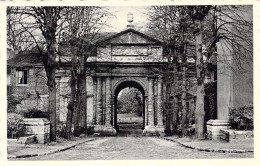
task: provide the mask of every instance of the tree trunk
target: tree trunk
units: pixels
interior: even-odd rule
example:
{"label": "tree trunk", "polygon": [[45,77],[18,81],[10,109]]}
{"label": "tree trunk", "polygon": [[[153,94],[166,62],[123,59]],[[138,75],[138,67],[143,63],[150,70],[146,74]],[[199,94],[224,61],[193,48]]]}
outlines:
{"label": "tree trunk", "polygon": [[[181,97],[182,109],[182,136],[186,136],[188,135],[187,130],[188,132],[188,120],[187,116],[188,112],[187,113],[186,97],[187,96],[186,89],[186,69],[185,64],[182,65],[184,65],[183,67],[182,78],[183,76],[182,81],[182,93]],[[183,63],[185,63],[184,61]]]}
{"label": "tree trunk", "polygon": [[177,135],[178,133],[178,106],[177,104],[178,100],[176,96],[174,97],[173,106],[172,121],[171,125],[172,123],[173,134]]}
{"label": "tree trunk", "polygon": [[172,128],[172,130],[173,134],[178,135],[178,112],[179,114],[178,105],[177,91],[176,87],[178,86],[176,82],[178,81],[177,66],[177,55],[176,50],[174,47],[173,62],[173,73],[174,71],[173,78],[173,86],[172,90],[174,91],[173,106],[172,105],[173,109],[172,118],[171,118],[172,120],[172,124],[171,122]]}
{"label": "tree trunk", "polygon": [[77,84],[76,99],[75,105],[74,116],[74,136],[78,137],[80,134],[80,129],[79,125],[80,121],[80,95],[78,94],[79,92],[78,77],[77,78]]}
{"label": "tree trunk", "polygon": [[41,17],[42,17],[44,9],[46,13],[46,14],[43,19],[44,20],[43,25],[45,31],[41,31],[46,41],[47,55],[44,55],[43,60],[44,65],[46,73],[48,79],[47,83],[49,90],[49,106],[48,110],[50,114],[50,126],[51,124],[50,131],[50,140],[52,141],[56,141],[56,90],[57,92],[56,87],[55,76],[57,67],[55,50],[56,40],[56,36],[57,24],[59,17],[58,18],[59,13],[56,7],[44,7],[36,14]]}
{"label": "tree trunk", "polygon": [[50,114],[49,113],[50,127],[50,140],[52,141],[56,141],[56,90],[55,73],[56,69],[54,68],[49,67],[49,75],[48,80],[49,98],[49,105],[48,110]]}
{"label": "tree trunk", "polygon": [[202,21],[200,20],[195,20],[195,24],[197,25],[197,28],[195,36],[196,54],[196,63],[197,83],[197,97],[196,101],[195,118],[195,137],[199,139],[204,139],[204,118],[205,114],[204,107],[204,79],[203,66],[202,47]]}
{"label": "tree trunk", "polygon": [[202,84],[197,86],[197,98],[196,102],[195,119],[195,134],[196,138],[200,139],[204,139],[204,122],[205,124],[204,119],[205,115],[204,106],[204,84]]}
{"label": "tree trunk", "polygon": [[165,128],[166,132],[166,135],[171,135],[171,121],[170,110],[171,112],[170,107],[170,92],[169,94],[170,90],[170,87],[168,83],[166,85],[166,97],[165,101],[166,117],[166,130]]}
{"label": "tree trunk", "polygon": [[[82,76],[81,74],[78,82],[79,86],[79,93],[78,91],[79,99],[80,99],[78,105],[79,103],[80,113],[81,113],[80,120],[80,130],[85,130],[87,127],[87,125],[86,120],[87,122],[86,116],[87,118],[86,109],[86,103],[87,105],[86,100],[86,75],[85,73],[87,72],[83,72]],[[84,132],[86,131],[82,131]]]}
{"label": "tree trunk", "polygon": [[[84,132],[85,134],[87,127],[86,122],[87,118],[86,113],[86,75],[86,54],[77,53],[77,57],[79,58],[79,62],[77,68],[78,72],[77,81],[77,92],[76,97],[77,95],[77,101],[76,106],[77,110],[75,122],[74,134],[75,136],[79,136],[81,132]],[[82,43],[79,45],[83,45]]]}
{"label": "tree trunk", "polygon": [[70,100],[67,107],[68,111],[67,115],[66,124],[65,138],[70,139],[71,139],[72,132],[71,131],[73,119],[73,114],[75,105],[74,104],[76,92],[76,81],[73,71],[71,71],[70,86],[71,89]]}

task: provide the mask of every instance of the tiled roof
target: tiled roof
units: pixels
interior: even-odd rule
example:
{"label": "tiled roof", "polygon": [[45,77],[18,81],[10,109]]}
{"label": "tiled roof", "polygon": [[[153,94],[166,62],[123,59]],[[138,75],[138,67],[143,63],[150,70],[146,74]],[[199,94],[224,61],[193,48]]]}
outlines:
{"label": "tiled roof", "polygon": [[129,32],[132,32],[147,39],[156,43],[162,43],[162,42],[145,34],[135,30],[131,28],[127,29],[118,33],[113,34],[115,35],[110,35],[106,37],[102,38],[101,39],[96,41],[98,43],[106,42],[107,41],[113,38],[115,38],[121,35],[125,34]]}
{"label": "tiled roof", "polygon": [[20,53],[13,58],[8,60],[7,59],[7,64],[8,66],[17,67],[36,66],[34,65],[43,65],[42,63],[42,59],[39,55],[39,54],[28,51],[24,51]]}

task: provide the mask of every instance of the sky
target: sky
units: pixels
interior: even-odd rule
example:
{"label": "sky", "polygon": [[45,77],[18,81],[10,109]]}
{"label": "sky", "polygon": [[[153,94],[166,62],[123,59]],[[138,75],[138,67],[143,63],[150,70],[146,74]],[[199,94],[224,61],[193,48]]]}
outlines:
{"label": "sky", "polygon": [[113,32],[119,32],[125,30],[127,25],[128,25],[127,18],[127,14],[129,13],[133,13],[133,18],[134,16],[133,23],[135,26],[140,27],[144,26],[147,21],[147,17],[148,18],[146,14],[147,12],[147,7],[135,6],[110,6],[109,8],[108,6],[109,12],[110,12],[114,15],[108,21],[109,27],[104,31]]}

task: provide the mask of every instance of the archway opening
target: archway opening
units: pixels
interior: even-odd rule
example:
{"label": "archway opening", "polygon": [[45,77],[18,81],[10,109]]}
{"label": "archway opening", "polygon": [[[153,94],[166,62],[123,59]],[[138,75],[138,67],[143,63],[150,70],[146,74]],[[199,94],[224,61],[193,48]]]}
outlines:
{"label": "archway opening", "polygon": [[145,116],[145,106],[144,93],[145,93],[143,88],[139,83],[132,81],[127,81],[122,83],[116,88],[115,95],[114,123],[114,126],[119,136],[141,136],[144,128]]}

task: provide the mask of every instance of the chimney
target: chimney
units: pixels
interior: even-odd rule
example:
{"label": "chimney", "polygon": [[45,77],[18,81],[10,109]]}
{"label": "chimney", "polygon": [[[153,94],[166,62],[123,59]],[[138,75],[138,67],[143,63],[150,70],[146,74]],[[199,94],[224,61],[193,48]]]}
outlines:
{"label": "chimney", "polygon": [[127,15],[127,19],[128,23],[127,28],[134,28],[134,25],[132,24],[133,20],[133,13],[128,13]]}

